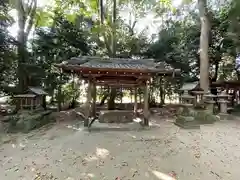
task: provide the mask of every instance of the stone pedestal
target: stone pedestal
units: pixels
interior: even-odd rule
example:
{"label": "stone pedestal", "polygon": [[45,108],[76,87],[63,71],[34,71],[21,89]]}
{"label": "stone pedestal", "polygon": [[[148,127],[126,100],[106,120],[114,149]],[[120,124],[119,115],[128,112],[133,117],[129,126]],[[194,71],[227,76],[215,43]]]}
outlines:
{"label": "stone pedestal", "polygon": [[113,110],[109,111],[105,110],[107,111],[101,111],[99,115],[99,122],[102,123],[126,123],[133,122],[134,116],[134,112],[132,111],[124,110],[126,111],[122,110]]}
{"label": "stone pedestal", "polygon": [[183,104],[181,108],[179,109],[177,113],[177,117],[175,122],[175,126],[176,125],[180,127],[185,129],[200,128],[200,126],[199,122],[195,120],[195,116],[194,118],[195,113],[193,109],[193,105],[191,104]]}
{"label": "stone pedestal", "polygon": [[[194,102],[194,106],[198,106],[197,105],[203,98],[204,91],[192,91],[192,93],[193,93],[195,97]],[[198,98],[199,100],[198,102]]]}
{"label": "stone pedestal", "polygon": [[200,124],[196,121],[195,122],[195,118],[191,116],[183,116],[179,115],[177,118],[175,123],[174,124],[182,128],[187,129],[200,128]]}
{"label": "stone pedestal", "polygon": [[211,113],[215,112],[214,111],[214,106],[215,102],[214,99],[216,96],[210,93],[209,93],[205,95],[204,94],[205,99],[204,102],[206,105],[206,110]]}
{"label": "stone pedestal", "polygon": [[214,113],[214,109],[215,101],[211,100],[207,100],[209,101],[205,101],[206,109],[208,112],[213,113]]}
{"label": "stone pedestal", "polygon": [[181,97],[181,104],[184,105],[189,104],[193,106],[195,99],[195,97],[190,95],[189,95],[187,91],[185,91]]}
{"label": "stone pedestal", "polygon": [[220,105],[220,113],[223,114],[227,114],[227,107],[228,101],[226,100],[218,100],[218,102]]}
{"label": "stone pedestal", "polygon": [[220,105],[220,114],[227,114],[228,107],[228,103],[229,103],[228,99],[230,96],[223,91],[222,93],[217,96],[219,105]]}
{"label": "stone pedestal", "polygon": [[177,117],[176,122],[175,120],[175,125],[179,126],[179,127],[187,129],[192,128],[200,128],[199,122],[195,121],[194,115],[195,113],[193,109],[194,105],[193,106],[195,97],[187,94],[188,93],[184,93],[183,97],[182,95],[181,98],[181,105],[182,107],[178,110]]}

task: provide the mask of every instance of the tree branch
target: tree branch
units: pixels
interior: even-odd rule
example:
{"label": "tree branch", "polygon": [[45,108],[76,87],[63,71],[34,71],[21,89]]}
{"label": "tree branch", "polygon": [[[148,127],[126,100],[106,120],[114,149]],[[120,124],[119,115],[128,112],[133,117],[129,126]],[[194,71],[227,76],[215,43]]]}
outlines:
{"label": "tree branch", "polygon": [[106,35],[104,34],[103,34],[105,45],[107,49],[109,57],[110,56],[111,57],[113,53],[113,52],[110,46],[110,43],[107,42],[109,42]]}
{"label": "tree branch", "polygon": [[28,0],[27,7],[28,7],[27,16],[29,16],[31,12],[33,6],[34,0],[31,0],[31,3],[30,0]]}
{"label": "tree branch", "polygon": [[33,25],[34,21],[34,16],[36,13],[37,4],[37,0],[32,0],[31,2],[31,6],[28,8],[30,8],[29,13],[28,15],[29,19],[28,25],[26,29],[26,33],[25,33],[27,38],[27,36],[28,36]]}
{"label": "tree branch", "polygon": [[19,22],[18,20],[19,24],[19,28],[22,28],[22,26],[24,30],[24,28],[26,19],[25,12],[23,5],[23,1],[22,0],[18,0],[17,4],[18,14]]}

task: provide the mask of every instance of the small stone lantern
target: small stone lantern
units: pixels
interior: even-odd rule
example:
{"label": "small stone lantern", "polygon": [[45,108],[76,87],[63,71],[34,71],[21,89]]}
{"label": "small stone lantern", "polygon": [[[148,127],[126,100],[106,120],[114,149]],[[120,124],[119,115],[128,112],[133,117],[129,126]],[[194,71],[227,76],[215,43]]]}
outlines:
{"label": "small stone lantern", "polygon": [[216,97],[218,98],[218,102],[220,105],[220,113],[223,114],[227,114],[227,106],[229,102],[228,99],[230,96],[224,91],[223,91]]}
{"label": "small stone lantern", "polygon": [[198,98],[200,102],[203,98],[204,92],[205,91],[192,91],[193,95],[194,93],[195,98],[194,102],[195,100],[194,105],[196,106],[198,103]]}
{"label": "small stone lantern", "polygon": [[214,107],[215,102],[214,99],[216,96],[217,95],[214,95],[209,92],[207,94],[202,97],[205,97],[204,103],[206,104],[206,108],[209,112],[213,113]]}
{"label": "small stone lantern", "polygon": [[184,91],[183,95],[181,97],[181,102],[183,106],[188,107],[193,107],[195,97],[190,95],[189,95],[187,91]]}
{"label": "small stone lantern", "polygon": [[179,108],[178,113],[177,111],[177,116],[175,124],[180,127],[185,128],[200,128],[200,125],[198,121],[196,121],[194,115],[195,115],[195,111],[193,109],[193,105],[195,97],[188,94],[188,91],[184,91],[183,95],[181,97],[182,108]]}

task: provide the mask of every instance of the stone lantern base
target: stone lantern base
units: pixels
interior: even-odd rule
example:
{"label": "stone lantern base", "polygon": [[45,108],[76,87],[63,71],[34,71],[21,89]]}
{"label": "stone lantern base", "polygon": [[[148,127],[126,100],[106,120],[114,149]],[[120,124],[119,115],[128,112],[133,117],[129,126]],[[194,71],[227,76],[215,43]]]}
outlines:
{"label": "stone lantern base", "polygon": [[192,107],[194,106],[192,104],[191,106],[186,104],[178,110],[177,114],[177,118],[175,122],[175,126],[176,125],[182,128],[187,129],[198,128],[196,129],[200,128],[200,125],[198,121],[196,121],[194,116],[195,112]]}
{"label": "stone lantern base", "polygon": [[177,113],[177,117],[175,123],[175,125],[179,126],[179,127],[187,129],[194,128],[200,128],[200,125],[205,124],[212,124],[218,120],[217,116],[213,115],[214,114],[210,111],[206,110],[195,110],[192,108],[190,108],[185,106],[181,108],[180,108]]}

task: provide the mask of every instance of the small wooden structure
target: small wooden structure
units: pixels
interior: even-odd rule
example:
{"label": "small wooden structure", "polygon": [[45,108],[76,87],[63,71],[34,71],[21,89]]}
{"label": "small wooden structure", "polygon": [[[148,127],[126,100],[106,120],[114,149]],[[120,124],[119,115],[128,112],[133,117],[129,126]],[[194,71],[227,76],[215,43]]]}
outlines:
{"label": "small wooden structure", "polygon": [[32,110],[36,108],[37,107],[43,107],[45,110],[46,106],[46,97],[47,93],[41,88],[35,87],[29,87],[26,93],[24,94],[19,94],[14,96],[14,100],[16,105],[17,110],[22,109],[30,109]]}
{"label": "small wooden structure", "polygon": [[180,89],[178,90],[182,93],[184,93],[186,91],[190,94],[192,94],[192,92],[197,91],[203,91],[200,87],[200,85],[198,81],[194,82],[184,83]]}
{"label": "small wooden structure", "polygon": [[[73,73],[77,74],[80,78],[86,80],[88,83],[87,100],[86,104],[88,109],[87,117],[93,116],[91,117],[96,117],[96,86],[105,86],[113,88],[120,88],[125,87],[134,88],[135,94],[134,112],[138,111],[137,110],[137,92],[138,88],[144,88],[144,106],[143,110],[144,114],[144,120],[143,124],[149,126],[149,106],[148,102],[149,94],[149,87],[148,87],[150,80],[153,76],[173,76],[177,73],[180,73],[180,70],[176,70],[172,68],[168,65],[163,63],[158,64],[154,63],[154,59],[140,59],[136,60],[132,59],[110,58],[93,57],[83,56],[81,57],[73,58],[55,66],[59,67],[63,72],[69,73]],[[89,122],[88,118],[87,118],[84,123],[85,126],[89,126]],[[100,115],[106,113],[106,110],[104,113],[100,112]],[[90,107],[93,109],[90,111]],[[124,117],[124,110],[123,115]]]}

